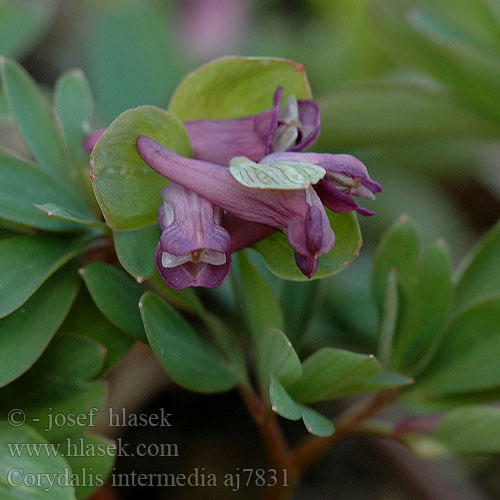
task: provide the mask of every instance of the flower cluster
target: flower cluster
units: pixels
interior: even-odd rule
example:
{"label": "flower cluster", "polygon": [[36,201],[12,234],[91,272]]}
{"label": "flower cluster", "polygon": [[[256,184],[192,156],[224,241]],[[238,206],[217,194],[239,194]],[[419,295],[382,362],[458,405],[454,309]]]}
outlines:
{"label": "flower cluster", "polygon": [[[274,95],[273,106],[255,115],[234,119],[188,121],[185,125],[193,148],[193,158],[181,157],[146,136],[138,136],[136,145],[139,155],[155,171],[172,182],[162,190],[162,202],[159,208],[159,222],[162,233],[155,257],[157,269],[170,288],[179,289],[191,286],[218,287],[230,272],[231,253],[257,242],[278,230],[286,232],[289,244],[294,249],[297,266],[306,277],[312,277],[318,266],[319,258],[331,250],[336,241],[324,206],[337,213],[356,211],[363,215],[372,215],[354,200],[352,196],[372,198],[381,190],[381,186],[370,178],[363,163],[351,155],[299,152],[315,143],[320,131],[320,109],[313,100],[298,100],[292,95],[281,105],[283,90],[279,86]],[[90,150],[103,132],[98,130],[87,139],[86,148]]]}

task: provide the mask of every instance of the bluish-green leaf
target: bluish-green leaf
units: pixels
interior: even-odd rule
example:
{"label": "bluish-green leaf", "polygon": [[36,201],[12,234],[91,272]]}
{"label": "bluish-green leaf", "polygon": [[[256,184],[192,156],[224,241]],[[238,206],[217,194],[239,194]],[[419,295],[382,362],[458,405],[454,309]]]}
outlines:
{"label": "bluish-green leaf", "polygon": [[458,315],[454,319],[444,333],[438,348],[427,368],[421,376],[415,390],[431,396],[458,395],[485,390],[489,390],[500,387],[500,370],[498,370],[498,361],[500,357],[500,297],[496,296],[477,303],[465,309]]}
{"label": "bluish-green leaf", "polygon": [[13,61],[4,60],[1,65],[2,85],[8,101],[10,111],[14,118],[24,141],[42,169],[52,177],[76,190],[77,172],[70,160],[60,132],[48,106],[33,80],[29,75],[20,65]]}
{"label": "bluish-green leaf", "polygon": [[39,358],[67,314],[78,290],[79,282],[78,274],[71,268],[64,268],[50,279],[18,310],[0,321],[0,387],[5,385],[21,375]]}
{"label": "bluish-green leaf", "polygon": [[144,292],[143,287],[129,277],[121,270],[109,264],[96,261],[81,269],[80,273],[95,303],[108,320],[123,331],[144,342],[147,341],[139,309],[139,301]]}
{"label": "bluish-green leaf", "polygon": [[177,55],[173,35],[177,15],[173,12],[169,15],[168,3],[132,2],[117,2],[110,5],[95,18],[87,37],[89,46],[88,73],[95,95],[99,112],[107,124],[124,110],[144,104],[165,107],[171,94],[181,75],[179,69],[181,59]]}
{"label": "bluish-green leaf", "polygon": [[[93,434],[86,435],[63,441],[60,452],[66,459],[71,469],[71,473],[78,475],[78,481],[75,481],[75,495],[77,500],[86,500],[100,485],[100,481],[89,481],[89,471],[91,471],[93,477],[102,479],[104,482],[111,472],[114,464],[116,451],[116,443],[106,437]],[[76,450],[84,450],[85,456],[79,456],[73,452]]]}
{"label": "bluish-green leaf", "polygon": [[54,10],[54,2],[51,0],[29,0],[21,2],[17,0],[0,0],[0,54],[11,57],[19,58],[36,43],[43,34],[47,28]]}
{"label": "bluish-green leaf", "polygon": [[127,272],[133,276],[139,283],[152,276],[155,271],[154,254],[160,238],[160,230],[158,224],[154,224],[140,229],[125,231],[113,231],[113,237],[118,259]]}
{"label": "bluish-green leaf", "polygon": [[466,256],[461,263],[457,275],[457,284],[455,305],[455,309],[459,310],[481,300],[491,296],[500,294],[500,221],[485,234]]}
{"label": "bluish-green leaf", "polygon": [[88,155],[83,148],[83,142],[86,136],[91,131],[90,126],[90,121],[94,106],[92,94],[89,84],[81,70],[77,69],[65,73],[57,80],[55,90],[54,100],[58,118],[67,145],[71,154],[72,158],[76,165],[88,168]]}
{"label": "bluish-green leaf", "polygon": [[47,203],[43,204],[33,204],[34,207],[45,213],[47,217],[67,222],[73,224],[94,227],[106,228],[105,223],[87,215],[87,214],[78,213],[54,203]]}
{"label": "bluish-green leaf", "polygon": [[497,90],[500,83],[500,57],[498,57],[496,44],[492,44],[488,23],[478,19],[477,11],[481,2],[461,1],[443,2],[434,2],[427,0],[379,0],[373,3],[372,16],[378,37],[387,53],[406,63],[414,64],[445,83],[464,101],[487,116],[494,118],[498,121],[500,114],[498,107],[499,98]]}
{"label": "bluish-green leaf", "polygon": [[476,406],[474,407],[465,407],[455,409],[445,415],[434,432],[432,436],[445,444],[447,448],[456,453],[500,453],[500,409],[496,408]]}
{"label": "bluish-green leaf", "polygon": [[[356,258],[361,245],[361,236],[357,219],[353,213],[343,214],[338,214],[326,209],[332,227],[336,236],[336,242],[333,249],[319,259],[319,267],[311,279],[320,279],[335,274],[349,265],[352,260]],[[253,246],[262,256],[269,269],[280,278],[296,281],[304,281],[308,279],[301,273],[296,264],[294,252],[288,243],[286,235],[277,232]]]}
{"label": "bluish-green leaf", "polygon": [[334,433],[334,426],[332,422],[328,419],[319,413],[312,409],[306,406],[301,405],[302,414],[302,418],[307,429],[309,433],[321,437],[328,437]]}
{"label": "bluish-green leaf", "polygon": [[84,250],[88,241],[88,237],[74,238],[67,238],[52,236],[40,235],[36,236],[19,236],[0,241],[0,288],[2,295],[2,300],[0,304],[0,318],[13,312],[28,300],[49,276],[80,252]]}
{"label": "bluish-green leaf", "polygon": [[405,216],[401,216],[399,220],[388,230],[379,244],[375,258],[373,273],[373,287],[376,300],[380,310],[383,309],[387,281],[387,277],[393,267],[397,269],[398,283],[404,287],[405,289],[409,287],[413,279],[419,256],[419,239],[416,227],[411,220]]}
{"label": "bluish-green leaf", "polygon": [[300,405],[293,400],[290,396],[277,377],[271,375],[270,384],[270,398],[273,411],[277,413],[281,416],[290,420],[299,420],[302,415]]}
{"label": "bluish-green leaf", "polygon": [[[408,145],[414,148],[417,143],[449,138],[494,137],[498,135],[499,129],[495,124],[455,102],[447,93],[430,89],[417,83],[377,81],[340,86],[319,100],[322,113],[322,132],[318,142],[321,147],[333,147],[338,151],[361,150],[385,150],[399,144],[408,150]],[[377,117],[377,124],[373,127],[373,117]],[[431,154],[426,146],[424,154]],[[431,113],[434,119],[428,120]]]}
{"label": "bluish-green leaf", "polygon": [[270,397],[273,411],[277,413],[281,416],[290,420],[298,420],[302,418],[305,426],[309,433],[317,436],[324,437],[332,435],[334,431],[334,427],[331,421],[314,410],[293,400],[290,396],[277,377],[272,376],[270,383]]}
{"label": "bluish-green leaf", "polygon": [[297,380],[302,374],[302,367],[299,358],[292,345],[284,333],[277,328],[272,328],[268,327],[263,330],[257,339],[256,344],[257,369],[261,380],[262,387],[268,387],[271,375],[273,375],[281,381],[285,386],[290,384]]}
{"label": "bluish-green leaf", "polygon": [[237,383],[237,378],[230,370],[227,363],[221,354],[212,346],[198,335],[182,317],[169,305],[152,292],[146,292],[140,302],[141,312],[149,342],[155,354],[166,371],[178,385],[197,392],[208,393],[227,391]]}
{"label": "bluish-green leaf", "polygon": [[289,339],[295,344],[300,342],[306,334],[319,305],[319,296],[321,289],[321,280],[315,280],[308,282],[298,282],[284,281],[281,283],[280,296],[280,304],[282,309],[285,322],[285,330]]}
{"label": "bluish-green leaf", "polygon": [[[38,401],[38,404],[26,409],[26,420],[46,439],[52,442],[59,442],[69,437],[85,434],[91,428],[96,425],[97,419],[106,402],[107,392],[107,384],[102,381],[94,381],[77,384],[62,384],[54,391],[48,391],[42,401]],[[62,415],[58,418],[61,425],[52,425],[54,415]],[[80,422],[76,422],[69,417],[71,415],[75,416],[82,415]],[[25,401],[29,405],[29,400]]]}
{"label": "bluish-green leaf", "polygon": [[402,324],[397,334],[394,351],[394,368],[399,369],[406,369],[422,357],[438,339],[438,335],[447,320],[450,309],[453,293],[453,288],[451,280],[452,268],[451,258],[447,249],[441,240],[426,249],[421,258],[419,265],[417,281],[411,290]]}
{"label": "bluish-green leaf", "polygon": [[351,393],[351,389],[362,381],[378,375],[381,370],[380,364],[373,356],[359,354],[339,349],[329,348],[322,348],[306,359],[303,364],[303,376],[287,388],[290,395],[300,403],[309,403],[341,397]]}
{"label": "bluish-green leaf", "polygon": [[121,360],[130,350],[134,343],[134,339],[117,328],[106,319],[97,308],[85,287],[82,287],[73,306],[64,322],[60,328],[59,332],[63,333],[89,337],[106,348],[106,354],[104,364],[100,372],[104,373]]}
{"label": "bluish-green leaf", "polygon": [[56,379],[63,381],[85,381],[97,376],[100,372],[102,368],[106,354],[105,348],[93,339],[79,335],[71,334],[60,334],[58,333],[38,361],[26,375],[29,376],[38,377],[39,382],[45,378],[52,381]]}
{"label": "bluish-green leaf", "polygon": [[87,210],[85,206],[65,185],[51,177],[35,165],[9,155],[0,150],[0,184],[2,188],[0,192],[0,218],[9,221],[41,229],[57,231],[71,231],[79,228],[74,224],[48,217],[35,208],[35,204],[43,205],[49,203],[62,205],[72,212],[80,214],[86,214]]}
{"label": "bluish-green leaf", "polygon": [[96,197],[108,224],[114,229],[135,229],[154,223],[157,219],[157,211],[161,201],[161,190],[169,182],[152,170],[140,157],[136,149],[136,140],[139,135],[147,136],[183,156],[191,156],[190,143],[186,132],[181,122],[173,115],[159,108],[151,106],[142,106],[122,113],[107,129],[94,148],[91,157],[93,184]]}
{"label": "bluish-green leaf", "polygon": [[[56,482],[51,484],[48,478],[55,474],[63,477],[68,466],[67,462],[60,456],[42,452],[37,456],[26,449],[19,449],[19,454],[15,448],[10,449],[8,444],[23,443],[31,443],[42,447],[47,445],[47,441],[29,426],[13,427],[6,421],[0,421],[0,492],[4,500],[45,500],[49,494],[51,500],[75,500],[74,490],[73,486],[61,486]],[[23,482],[28,474],[40,478],[40,486],[23,486]],[[27,483],[32,476],[28,476],[26,483]],[[19,469],[21,472],[11,472]],[[9,482],[9,472],[11,481]]]}
{"label": "bluish-green leaf", "polygon": [[283,330],[283,316],[277,300],[269,286],[245,254],[241,251],[238,255],[238,262],[241,275],[241,282],[243,303],[245,319],[256,342],[263,333],[265,328],[272,327]]}

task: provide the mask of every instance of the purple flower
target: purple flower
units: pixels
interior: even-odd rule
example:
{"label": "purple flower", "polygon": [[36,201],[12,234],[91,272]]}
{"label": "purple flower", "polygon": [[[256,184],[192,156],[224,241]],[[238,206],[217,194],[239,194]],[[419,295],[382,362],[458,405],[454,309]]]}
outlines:
{"label": "purple flower", "polygon": [[164,188],[162,192],[163,201],[159,208],[158,215],[159,223],[162,233],[155,255],[156,267],[164,280],[172,289],[180,289],[191,286],[201,286],[212,288],[219,286],[225,279],[229,273],[231,260],[230,251],[231,240],[228,232],[220,226],[223,214],[222,210],[203,197],[176,184],[172,183]]}
{"label": "purple flower", "polygon": [[375,194],[382,191],[382,185],[370,178],[365,165],[359,160],[351,155],[341,154],[315,153],[290,153],[284,152],[270,154],[262,159],[262,163],[274,163],[284,161],[292,161],[309,163],[323,167],[326,171],[326,176],[314,185],[314,189],[324,204],[331,210],[338,213],[346,213],[354,210],[364,216],[373,215],[372,212],[360,206],[352,197],[353,195],[371,199],[375,199]]}
{"label": "purple flower", "polygon": [[256,162],[261,160],[263,156],[274,151],[299,151],[313,144],[320,132],[320,109],[313,100],[298,100],[292,95],[288,97],[280,113],[280,109],[283,92],[282,87],[278,87],[274,94],[272,107],[258,114],[236,119],[202,120],[184,122],[187,131],[192,145],[194,158],[227,166],[233,157],[244,156]]}
{"label": "purple flower", "polygon": [[[282,87],[278,87],[274,94],[272,107],[257,114],[237,119],[203,120],[190,121],[184,122],[187,131],[191,142],[194,158],[227,166],[232,158],[238,156],[244,156],[256,162],[261,160],[264,156],[273,152],[286,151],[300,151],[312,145],[318,137],[320,130],[320,111],[318,105],[312,100],[297,100],[294,95],[289,96],[285,102],[281,113],[280,109],[283,92]],[[84,142],[84,149],[90,153],[106,129],[100,129],[87,136]]]}
{"label": "purple flower", "polygon": [[295,251],[297,265],[306,276],[311,277],[317,268],[319,257],[332,249],[335,242],[335,237],[322,203],[319,197],[311,186],[301,189],[257,189],[244,186],[234,179],[228,168],[217,164],[179,156],[147,137],[141,136],[137,138],[137,150],[142,159],[159,174],[207,199],[215,205],[242,219],[269,227],[286,230],[289,243]]}

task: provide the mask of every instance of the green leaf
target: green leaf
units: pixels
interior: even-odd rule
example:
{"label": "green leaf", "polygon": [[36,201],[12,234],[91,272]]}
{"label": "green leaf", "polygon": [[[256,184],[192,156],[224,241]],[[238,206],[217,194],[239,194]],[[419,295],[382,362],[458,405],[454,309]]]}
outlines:
{"label": "green leaf", "polygon": [[258,113],[272,106],[273,95],[278,86],[282,86],[284,90],[283,100],[293,93],[298,99],[311,99],[311,92],[303,66],[288,60],[273,58],[242,57],[228,56],[208,63],[186,76],[177,89],[169,105],[169,110],[183,121],[204,119],[237,118]]}
{"label": "green leaf", "polygon": [[113,236],[115,247],[120,264],[124,267],[126,271],[134,277],[138,282],[142,282],[153,275],[155,268],[154,258],[155,250],[160,238],[160,231],[158,223],[135,230],[127,231],[113,231]]}
{"label": "green leaf", "polygon": [[[375,81],[368,83],[358,83],[340,87],[318,100],[322,113],[322,133],[318,141],[320,148],[327,147],[337,150],[382,149],[392,148],[397,144],[407,147],[421,141],[427,142],[446,138],[497,137],[500,130],[494,123],[482,118],[473,110],[461,107],[447,93],[426,88],[416,83]],[[373,126],[373,117],[377,117],[377,127]],[[431,114],[435,119],[429,120]],[[427,147],[424,151],[429,155]]]}
{"label": "green leaf", "polygon": [[88,73],[97,102],[97,108],[107,124],[124,110],[144,104],[148,104],[165,107],[169,97],[180,77],[180,60],[170,36],[176,30],[174,24],[178,18],[174,12],[169,16],[168,3],[152,4],[148,2],[116,2],[104,10],[99,9],[102,14],[93,19],[92,30],[86,35],[89,42]]}
{"label": "green leaf", "polygon": [[235,157],[230,160],[229,169],[232,176],[241,184],[250,188],[267,189],[290,190],[304,189],[318,182],[327,174],[324,168],[311,164],[285,161],[272,164],[268,164],[256,163],[245,157]]}
{"label": "green leaf", "polygon": [[151,106],[142,106],[123,113],[114,120],[97,143],[91,155],[93,185],[97,199],[108,224],[114,229],[136,229],[156,222],[158,207],[161,201],[161,190],[169,182],[152,170],[140,157],[136,149],[136,140],[139,135],[144,135],[160,143],[169,149],[183,156],[191,156],[191,149],[187,134],[181,122],[171,114],[161,109]]}
{"label": "green leaf", "polygon": [[203,304],[195,291],[195,287],[190,287],[178,290],[171,289],[163,280],[157,271],[147,282],[147,287],[156,292],[166,301],[177,309],[202,316],[205,311]]}
{"label": "green leaf", "polygon": [[89,238],[67,238],[44,235],[34,236],[18,236],[0,241],[0,288],[4,296],[0,306],[0,318],[12,313],[29,299],[43,283],[53,273],[85,248]]}
{"label": "green leaf", "polygon": [[398,283],[406,289],[409,287],[414,277],[414,273],[418,262],[419,252],[419,239],[416,227],[412,221],[405,216],[401,216],[397,222],[386,232],[379,245],[376,253],[373,271],[373,287],[376,300],[380,310],[383,310],[383,306],[386,293],[387,277],[393,268],[397,269]]}
{"label": "green leaf", "polygon": [[440,422],[432,436],[441,441],[452,451],[458,453],[500,453],[500,409],[496,408],[476,406],[478,407],[468,407],[458,408],[446,414]]}
{"label": "green leaf", "polygon": [[[114,459],[116,452],[116,444],[111,440],[103,436],[92,434],[63,441],[59,451],[62,456],[65,456],[73,474],[77,474],[78,478],[75,487],[75,493],[77,500],[83,500],[89,498],[92,493],[100,486],[100,481],[89,481],[89,472],[91,472],[93,478],[100,478],[104,482],[111,472],[113,467]],[[80,456],[77,454],[83,454],[86,456]]]}
{"label": "green leaf", "polygon": [[267,327],[273,327],[283,330],[283,316],[277,300],[275,296],[267,283],[243,252],[238,252],[238,263],[241,276],[241,282],[244,314],[255,342],[258,342]]}
{"label": "green leaf", "polygon": [[67,269],[62,269],[44,284],[23,307],[0,321],[0,328],[2,332],[0,336],[0,388],[21,375],[38,359],[65,318],[78,291],[79,281],[77,274]]}
{"label": "green leaf", "polygon": [[346,390],[349,395],[353,395],[371,392],[375,392],[399,388],[411,385],[414,383],[414,379],[398,373],[390,372],[385,372],[370,378],[365,379],[350,386]]}
{"label": "green leaf", "polygon": [[35,83],[24,69],[17,62],[5,60],[0,65],[3,87],[8,101],[10,112],[14,117],[23,139],[41,168],[53,178],[70,186],[75,187],[77,173],[70,161],[60,132],[52,116],[50,109],[38,89]]}
{"label": "green leaf", "polygon": [[331,436],[334,432],[334,426],[332,422],[328,419],[319,413],[306,406],[301,405],[302,413],[302,418],[307,429],[309,433],[321,437],[326,437]]}
{"label": "green leaf", "polygon": [[[319,266],[312,279],[320,279],[335,274],[348,266],[353,259],[357,257],[361,244],[361,236],[357,219],[353,213],[343,214],[338,214],[326,209],[332,227],[336,236],[336,242],[334,248],[319,259]],[[274,274],[283,279],[295,281],[306,281],[307,279],[300,271],[295,262],[294,252],[288,243],[286,235],[277,232],[253,246],[262,256],[267,266]]]}
{"label": "green leaf", "polygon": [[303,364],[303,374],[301,378],[287,388],[291,396],[298,401],[304,403],[309,403],[342,397],[350,393],[351,387],[357,385],[362,380],[373,377],[379,374],[381,370],[380,364],[373,356],[354,353],[340,349],[328,348],[322,348],[306,359]]}
{"label": "green leaf", "polygon": [[143,342],[147,341],[139,309],[139,301],[144,292],[143,287],[131,279],[121,270],[109,264],[96,261],[81,269],[80,273],[83,278],[92,298],[100,310],[109,321],[117,327]]}
{"label": "green leaf", "polygon": [[321,288],[321,280],[315,280],[308,282],[298,282],[284,281],[281,283],[280,298],[280,304],[282,309],[285,322],[285,330],[292,343],[298,343],[303,339],[308,330],[310,324],[319,305],[319,296]]}
{"label": "green leaf", "polygon": [[500,116],[497,105],[499,100],[497,90],[500,84],[500,58],[496,55],[497,49],[486,36],[489,26],[482,21],[477,22],[474,31],[468,27],[477,16],[475,11],[481,2],[434,2],[422,0],[379,0],[373,3],[372,15],[379,39],[387,53],[406,63],[412,63],[448,85],[459,97],[473,108],[481,111],[484,115],[498,120]]}
{"label": "green leaf", "polygon": [[25,376],[33,379],[31,382],[35,385],[45,379],[52,381],[56,379],[62,382],[69,381],[85,381],[97,376],[101,371],[106,354],[105,348],[97,342],[87,337],[73,334],[57,334],[36,364],[32,368]]}
{"label": "green leaf", "polygon": [[398,313],[398,300],[397,277],[397,271],[393,267],[387,276],[387,280],[382,314],[379,331],[379,343],[378,354],[382,367],[386,368],[390,366],[393,352],[393,343]]}
{"label": "green leaf", "polygon": [[[12,427],[8,422],[0,421],[0,492],[4,500],[31,500],[46,499],[49,493],[51,500],[75,500],[73,486],[61,486],[55,481],[52,485],[48,478],[55,474],[63,477],[68,464],[61,456],[55,456],[44,450],[37,456],[26,449],[19,448],[18,454],[15,443],[27,443],[44,446],[48,443],[36,432],[28,426],[18,427]],[[24,480],[28,474],[34,474],[40,478],[40,486],[22,486]],[[19,469],[23,472],[10,472]],[[9,472],[12,476],[9,484]],[[9,448],[8,444],[12,444],[12,449]]]}
{"label": "green leaf", "polygon": [[134,339],[130,336],[124,333],[111,324],[101,313],[91,298],[85,287],[82,287],[73,306],[59,331],[62,333],[67,333],[81,336],[85,336],[97,342],[106,348],[106,356],[101,372],[104,373],[121,360],[129,351],[134,343]]}
{"label": "green leaf", "polygon": [[233,373],[237,376],[238,380],[244,384],[248,384],[248,380],[246,363],[246,359],[242,344],[236,333],[224,322],[216,315],[206,311],[198,309],[197,312],[209,330],[212,338],[221,351],[226,357],[231,366]]}
{"label": "green leaf", "polygon": [[[107,383],[100,381],[95,381],[79,384],[65,384],[55,385],[43,393],[43,398],[38,399],[38,404],[25,409],[26,419],[43,437],[52,442],[59,442],[66,438],[83,434],[96,424],[99,413],[106,403],[107,393]],[[76,416],[83,415],[80,421],[71,419],[70,415]],[[54,415],[61,415],[55,422]],[[28,399],[25,404],[29,403]]]}
{"label": "green leaf", "polygon": [[448,317],[453,294],[453,288],[451,280],[452,268],[451,258],[444,242],[438,241],[426,249],[421,258],[419,265],[417,281],[411,291],[403,320],[396,337],[394,352],[394,368],[401,369],[407,368],[422,358],[435,342]]}
{"label": "green leaf", "polygon": [[264,329],[262,333],[257,340],[257,368],[261,382],[261,387],[268,387],[271,374],[277,378],[286,386],[299,379],[302,374],[302,367],[299,358],[292,345],[284,333],[277,328],[268,328]]}
{"label": "green leaf", "polygon": [[236,377],[229,369],[225,360],[219,352],[206,341],[202,339],[174,309],[151,292],[146,292],[140,302],[141,313],[149,342],[153,351],[166,371],[176,383],[186,388],[197,392],[208,393],[227,391],[237,383]]}
{"label": "green leaf", "polygon": [[500,281],[498,278],[500,275],[500,221],[485,235],[478,242],[462,261],[457,272],[457,283],[455,305],[455,310],[460,310],[477,302],[485,299],[490,296],[500,294]]}
{"label": "green leaf", "polygon": [[444,333],[438,349],[424,373],[419,378],[419,386],[414,389],[423,391],[429,396],[448,395],[459,395],[474,391],[487,390],[500,387],[500,372],[497,368],[500,355],[500,297],[496,296],[475,304],[464,310],[456,316]]}
{"label": "green leaf", "polygon": [[54,9],[54,2],[50,0],[31,0],[20,2],[16,0],[2,0],[0,3],[0,54],[10,57],[19,58],[36,43],[46,30],[51,19]]}
{"label": "green leaf", "polygon": [[7,102],[3,93],[0,90],[0,119],[5,117],[4,116],[4,115],[8,115],[9,112]]}
{"label": "green leaf", "polygon": [[290,396],[277,377],[272,375],[270,381],[270,397],[273,411],[277,413],[281,416],[290,420],[300,420],[302,413],[299,403],[298,405]]}
{"label": "green leaf", "polygon": [[42,229],[57,231],[68,231],[79,229],[78,226],[50,218],[35,209],[34,204],[56,203],[68,208],[69,210],[85,214],[87,210],[85,206],[67,187],[51,177],[35,165],[11,156],[0,150],[0,184],[2,188],[0,192],[0,219]]}
{"label": "green leaf", "polygon": [[65,140],[75,164],[88,167],[88,153],[83,150],[83,142],[85,138],[90,132],[90,120],[93,112],[94,104],[91,89],[82,71],[77,69],[65,73],[57,80],[55,90],[54,100],[58,118]]}
{"label": "green leaf", "polygon": [[43,204],[33,204],[34,207],[45,213],[48,217],[72,223],[85,226],[106,228],[107,227],[103,222],[88,216],[87,214],[78,213],[53,203],[47,203]]}
{"label": "green leaf", "polygon": [[309,433],[322,437],[326,437],[332,435],[334,431],[334,427],[331,421],[310,408],[304,405],[298,403],[292,399],[277,377],[272,376],[270,384],[270,396],[273,411],[285,418],[296,421],[302,418],[305,426]]}

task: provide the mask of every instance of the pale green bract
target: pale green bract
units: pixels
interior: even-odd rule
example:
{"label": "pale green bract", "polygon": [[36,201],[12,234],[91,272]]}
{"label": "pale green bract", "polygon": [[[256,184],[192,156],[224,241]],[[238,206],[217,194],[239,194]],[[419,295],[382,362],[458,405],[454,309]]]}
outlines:
{"label": "pale green bract", "polygon": [[315,184],[326,175],[326,170],[319,166],[306,163],[284,161],[271,164],[264,164],[256,163],[243,156],[238,156],[230,160],[229,169],[232,176],[241,184],[249,188],[268,189],[290,190],[307,189],[310,185]]}

